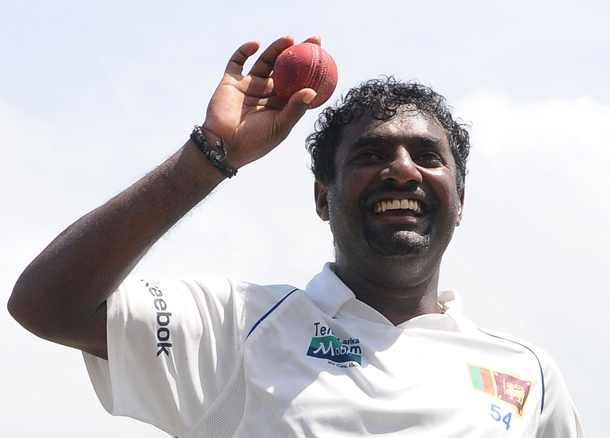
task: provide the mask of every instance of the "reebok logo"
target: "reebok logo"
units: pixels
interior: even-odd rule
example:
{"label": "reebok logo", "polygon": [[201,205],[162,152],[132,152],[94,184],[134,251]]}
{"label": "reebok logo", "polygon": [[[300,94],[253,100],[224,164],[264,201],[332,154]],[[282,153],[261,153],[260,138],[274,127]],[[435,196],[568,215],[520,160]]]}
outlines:
{"label": "reebok logo", "polygon": [[157,358],[162,353],[168,356],[170,355],[170,348],[172,347],[172,343],[170,342],[171,334],[169,326],[172,314],[166,311],[167,309],[167,303],[162,297],[163,293],[158,286],[147,283],[148,290],[154,298],[153,303],[154,306],[157,311],[156,315],[157,331],[156,333],[158,350],[156,354]]}
{"label": "reebok logo", "polygon": [[328,360],[329,363],[339,367],[345,368],[357,366],[361,364],[362,352],[359,339],[355,338],[341,339],[336,336],[329,327],[317,321],[314,325],[314,335],[311,340],[307,353],[308,356]]}

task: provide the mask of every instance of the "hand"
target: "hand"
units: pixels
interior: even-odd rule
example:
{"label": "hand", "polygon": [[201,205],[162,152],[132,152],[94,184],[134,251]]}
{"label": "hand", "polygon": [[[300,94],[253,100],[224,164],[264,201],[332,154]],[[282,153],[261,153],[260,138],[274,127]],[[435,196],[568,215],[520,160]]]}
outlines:
{"label": "hand", "polygon": [[[265,155],[282,142],[288,135],[293,127],[305,113],[316,94],[314,90],[304,89],[294,94],[288,103],[284,104],[275,93],[270,75],[275,61],[281,52],[295,43],[293,37],[283,37],[271,44],[259,57],[247,75],[242,75],[243,67],[248,58],[259,50],[259,41],[253,41],[243,44],[232,56],[226,68],[225,73],[209,104],[203,128],[210,142],[215,142],[222,136],[227,150],[227,162],[234,167],[240,167]],[[318,35],[305,40],[319,45],[321,40]]]}

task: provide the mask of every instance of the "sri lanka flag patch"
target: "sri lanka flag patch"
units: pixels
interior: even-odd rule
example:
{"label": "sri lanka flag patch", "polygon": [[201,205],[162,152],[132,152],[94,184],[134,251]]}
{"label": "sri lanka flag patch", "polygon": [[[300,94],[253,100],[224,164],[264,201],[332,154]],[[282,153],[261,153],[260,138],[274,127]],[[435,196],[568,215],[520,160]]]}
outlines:
{"label": "sri lanka flag patch", "polygon": [[525,403],[531,389],[532,383],[531,381],[524,380],[512,375],[496,371],[467,363],[469,374],[473,389],[484,392],[515,407],[519,416],[522,416]]}

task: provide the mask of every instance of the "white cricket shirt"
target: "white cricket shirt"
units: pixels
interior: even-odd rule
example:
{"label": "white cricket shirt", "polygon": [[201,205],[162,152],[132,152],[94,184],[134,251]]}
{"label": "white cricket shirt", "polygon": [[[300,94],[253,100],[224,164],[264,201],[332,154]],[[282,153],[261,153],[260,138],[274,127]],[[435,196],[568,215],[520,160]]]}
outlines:
{"label": "white cricket shirt", "polygon": [[487,333],[476,328],[461,312],[461,302],[452,291],[442,292],[439,298],[446,310],[444,314],[421,315],[397,326],[356,298],[327,265],[302,291],[288,286],[260,286],[218,277],[155,283],[129,278],[108,301],[108,361],[84,354],[92,382],[104,407],[112,414],[128,416],[153,424],[172,435],[185,438],[264,437],[407,437],[411,438],[582,437],[580,424],[557,366],[543,350],[503,335]]}

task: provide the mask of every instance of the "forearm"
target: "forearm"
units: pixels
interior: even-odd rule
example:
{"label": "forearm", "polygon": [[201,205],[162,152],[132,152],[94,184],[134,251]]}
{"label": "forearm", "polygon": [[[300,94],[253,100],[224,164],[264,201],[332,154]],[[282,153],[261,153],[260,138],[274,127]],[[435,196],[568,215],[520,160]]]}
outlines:
{"label": "forearm", "polygon": [[[9,305],[9,311],[25,327],[41,337],[87,351],[102,357],[106,355],[106,325],[105,302],[151,246],[181,218],[215,188],[225,177],[190,140],[184,147],[153,172],[102,206],[78,220],[53,241],[26,269],[16,284]],[[314,90],[306,89],[295,92],[286,105],[275,94],[270,77],[275,60],[282,51],[293,44],[292,37],[283,37],[271,44],[260,56],[246,76],[242,74],[243,64],[260,48],[257,41],[245,42],[231,57],[221,81],[209,103],[203,128],[208,141],[212,146],[222,138],[227,154],[224,164],[236,168],[259,159],[281,143],[308,108],[315,96]],[[320,37],[312,37],[308,41],[319,45]]]}
{"label": "forearm", "polygon": [[91,323],[96,318],[106,320],[96,314],[106,300],[154,243],[222,181],[223,176],[209,164],[201,152],[189,142],[163,164],[138,182],[97,209],[84,216],[69,227],[52,242],[27,268],[16,283],[8,308],[18,321],[37,335],[58,342],[85,349],[91,335],[88,331]]}

